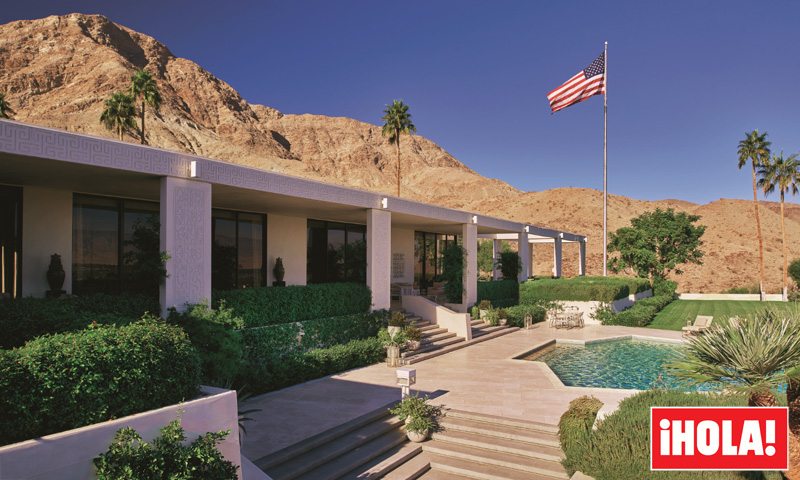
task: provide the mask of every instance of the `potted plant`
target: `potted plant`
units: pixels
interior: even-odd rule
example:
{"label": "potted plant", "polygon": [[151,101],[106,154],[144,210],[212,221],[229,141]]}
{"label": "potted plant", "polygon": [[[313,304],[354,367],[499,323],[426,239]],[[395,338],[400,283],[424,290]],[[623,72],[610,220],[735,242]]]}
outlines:
{"label": "potted plant", "polygon": [[406,344],[408,349],[413,351],[419,348],[421,342],[422,334],[421,330],[415,327],[413,323],[407,327],[404,332],[407,340]]}
{"label": "potted plant", "polygon": [[46,276],[50,290],[45,294],[48,296],[57,297],[65,293],[66,293],[62,288],[66,275],[65,271],[63,268],[61,257],[59,254],[53,254],[47,271]]}
{"label": "potted plant", "polygon": [[410,441],[419,443],[423,441],[427,438],[428,434],[440,431],[439,418],[444,416],[443,410],[444,406],[440,405],[436,406],[429,403],[429,395],[421,399],[417,393],[407,397],[403,400],[394,408],[389,410],[392,414],[398,415],[400,420],[405,422],[405,430]]}
{"label": "potted plant", "polygon": [[388,327],[387,329],[390,335],[393,336],[400,332],[404,328],[406,327],[406,318],[404,313],[400,312],[392,312],[391,316],[388,322]]}
{"label": "potted plant", "polygon": [[503,309],[499,309],[497,313],[498,315],[498,325],[503,326],[507,324],[508,319],[508,315],[507,311]]}
{"label": "potted plant", "polygon": [[383,328],[378,332],[378,338],[383,344],[387,351],[386,363],[388,367],[397,367],[401,366],[400,347],[405,344],[406,340],[405,334],[402,329],[393,335],[390,334],[387,329]]}
{"label": "potted plant", "polygon": [[273,283],[273,286],[285,286],[284,275],[285,277],[285,269],[283,265],[282,258],[278,256],[275,260],[275,265],[273,269],[273,272],[275,280]]}
{"label": "potted plant", "polygon": [[484,322],[489,325],[493,326],[497,326],[499,322],[499,315],[497,310],[491,309],[483,316]]}
{"label": "potted plant", "polygon": [[491,302],[488,300],[481,300],[479,304],[478,303],[478,308],[480,313],[480,317],[482,320],[485,316],[492,308]]}

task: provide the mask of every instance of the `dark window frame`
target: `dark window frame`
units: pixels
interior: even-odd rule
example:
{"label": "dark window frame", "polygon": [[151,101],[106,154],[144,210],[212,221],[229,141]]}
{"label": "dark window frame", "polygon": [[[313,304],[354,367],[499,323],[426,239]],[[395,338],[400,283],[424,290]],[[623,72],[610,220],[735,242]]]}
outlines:
{"label": "dark window frame", "polygon": [[[215,212],[223,212],[229,214],[233,214],[234,230],[234,249],[237,267],[234,271],[233,288],[225,290],[241,289],[239,279],[239,255],[240,233],[239,229],[240,225],[240,214],[260,216],[262,220],[261,231],[262,238],[261,253],[261,267],[259,268],[260,278],[260,285],[254,285],[253,288],[257,288],[267,286],[267,225],[268,219],[266,214],[258,212],[242,211],[220,208],[212,208],[211,217],[212,217],[211,226],[211,237],[212,245],[216,237],[216,231]],[[212,265],[215,263],[212,258]],[[215,282],[212,277],[212,284]]]}

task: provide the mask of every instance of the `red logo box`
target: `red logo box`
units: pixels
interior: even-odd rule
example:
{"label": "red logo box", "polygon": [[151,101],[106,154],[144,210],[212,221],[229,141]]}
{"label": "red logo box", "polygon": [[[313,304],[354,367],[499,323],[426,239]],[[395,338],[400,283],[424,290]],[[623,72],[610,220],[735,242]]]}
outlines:
{"label": "red logo box", "polygon": [[651,470],[788,470],[788,407],[651,407],[650,439],[651,453]]}

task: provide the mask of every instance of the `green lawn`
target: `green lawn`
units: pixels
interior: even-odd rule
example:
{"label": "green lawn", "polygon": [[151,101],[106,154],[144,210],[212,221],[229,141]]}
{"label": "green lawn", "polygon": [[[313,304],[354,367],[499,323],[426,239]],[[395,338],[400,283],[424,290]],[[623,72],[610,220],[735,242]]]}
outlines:
{"label": "green lawn", "polygon": [[693,322],[697,315],[711,315],[716,320],[733,316],[747,317],[767,309],[787,310],[796,314],[800,312],[800,308],[796,303],[725,300],[675,300],[658,313],[647,327],[652,328],[670,330],[679,330],[686,325],[686,317],[692,318]]}

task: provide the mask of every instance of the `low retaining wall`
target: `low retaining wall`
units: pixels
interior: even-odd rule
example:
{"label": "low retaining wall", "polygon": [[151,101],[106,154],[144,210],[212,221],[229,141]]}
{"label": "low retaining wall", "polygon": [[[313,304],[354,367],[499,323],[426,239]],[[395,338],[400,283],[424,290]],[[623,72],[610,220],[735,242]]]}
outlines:
{"label": "low retaining wall", "polygon": [[[4,479],[16,479],[57,480],[70,478],[81,479],[96,478],[92,459],[107,451],[118,430],[128,426],[134,428],[144,441],[149,442],[158,436],[159,430],[177,418],[179,410],[183,410],[180,419],[187,439],[192,441],[201,435],[222,430],[232,431],[218,447],[225,459],[237,465],[241,465],[240,445],[238,439],[238,416],[236,391],[203,386],[202,392],[205,396],[177,405],[173,405],[106,422],[100,423],[0,447],[0,476]],[[242,478],[240,468],[238,478]]]}
{"label": "low retaining wall", "polygon": [[[597,301],[559,301],[558,303],[565,306],[577,307],[583,314],[584,324],[594,324],[598,325],[602,323],[591,318],[591,316],[603,302]],[[627,297],[615,301],[611,303],[612,309],[618,313],[634,305],[637,300],[653,296],[652,289],[635,294],[632,294]]]}
{"label": "low retaining wall", "polygon": [[[676,295],[676,298],[680,300],[728,300],[751,301],[760,301],[760,294],[702,294],[682,293]],[[765,294],[765,301],[783,301],[782,294]]]}
{"label": "low retaining wall", "polygon": [[472,338],[472,331],[469,313],[458,313],[420,296],[402,296],[402,304],[404,309],[444,328],[460,337],[464,338],[469,342]]}

